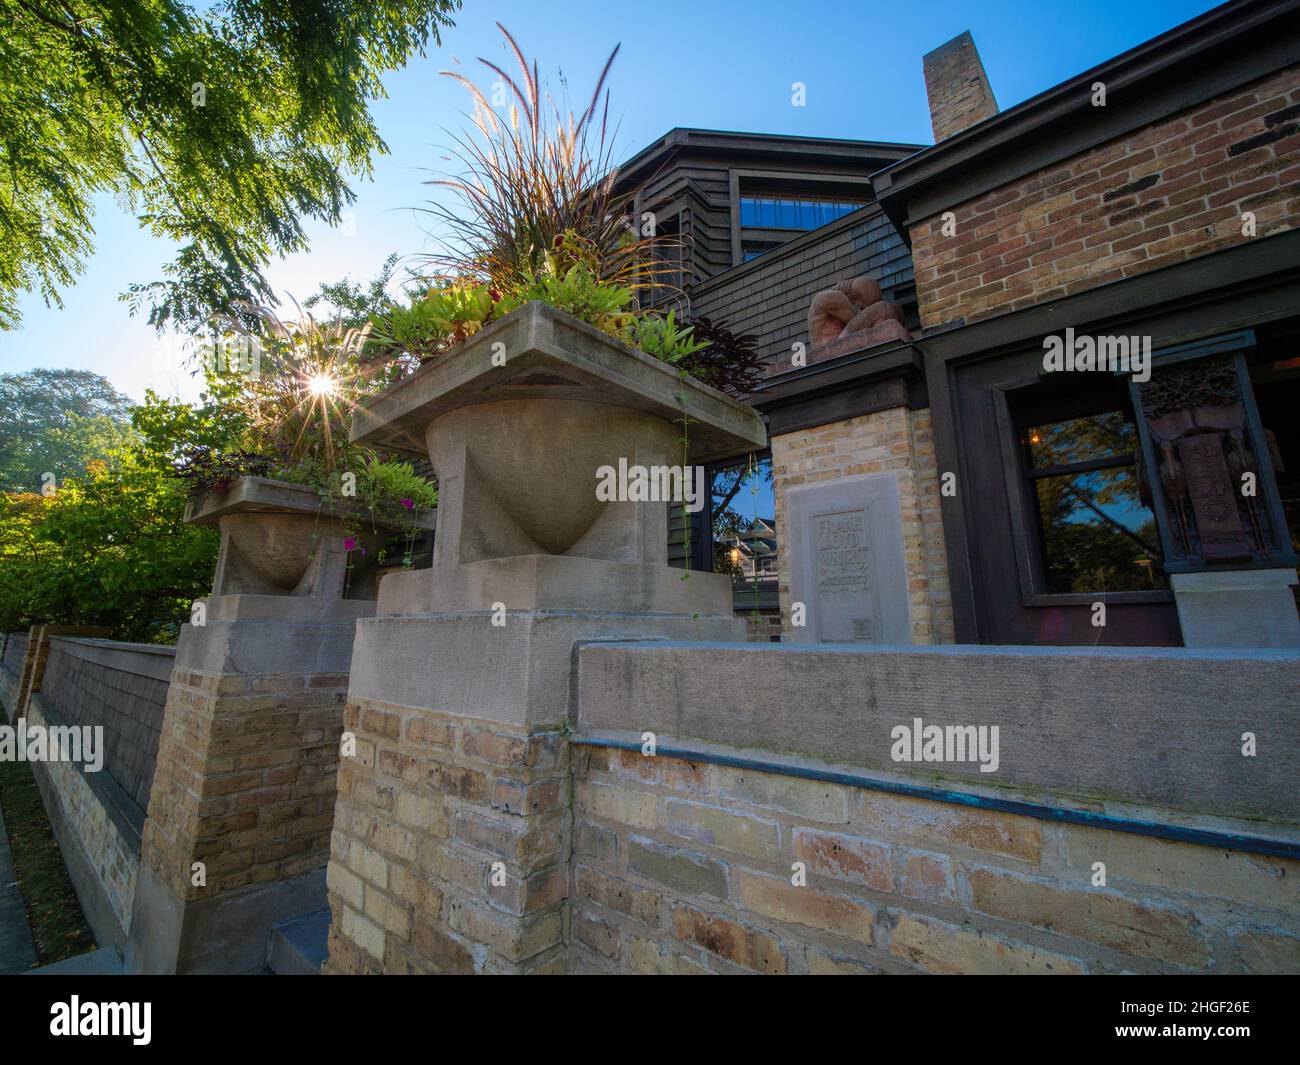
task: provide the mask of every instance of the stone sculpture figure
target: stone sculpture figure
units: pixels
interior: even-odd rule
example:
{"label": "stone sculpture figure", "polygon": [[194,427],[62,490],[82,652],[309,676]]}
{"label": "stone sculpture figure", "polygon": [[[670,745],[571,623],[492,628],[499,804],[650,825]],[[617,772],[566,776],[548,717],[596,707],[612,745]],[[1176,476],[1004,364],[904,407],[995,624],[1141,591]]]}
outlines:
{"label": "stone sculpture figure", "polygon": [[899,305],[882,299],[879,282],[863,276],[841,281],[834,288],[821,291],[814,296],[809,308],[808,327],[810,344],[815,346],[852,336],[863,348],[893,340],[910,341],[911,335],[903,324],[903,310]]}

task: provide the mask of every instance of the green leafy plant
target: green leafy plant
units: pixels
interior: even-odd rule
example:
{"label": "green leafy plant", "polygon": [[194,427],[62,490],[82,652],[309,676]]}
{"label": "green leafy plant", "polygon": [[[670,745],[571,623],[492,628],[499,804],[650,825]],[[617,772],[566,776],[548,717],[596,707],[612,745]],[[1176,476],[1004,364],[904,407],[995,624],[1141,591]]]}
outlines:
{"label": "green leafy plant", "polygon": [[330,474],[353,464],[352,447],[348,442],[348,419],[357,400],[378,390],[381,383],[362,357],[370,327],[348,327],[341,317],[321,324],[308,312],[300,312],[298,319],[282,320],[269,306],[251,306],[243,309],[259,326],[248,330],[238,318],[227,318],[221,324],[256,348],[256,370],[232,376],[237,386],[231,401],[247,418],[250,451],[274,456],[287,467],[301,465]]}
{"label": "green leafy plant", "polygon": [[394,501],[405,510],[434,508],[437,503],[437,489],[417,473],[408,461],[371,459],[362,468],[359,474],[357,498],[373,510],[390,505]]}
{"label": "green leafy plant", "polygon": [[[179,448],[173,457],[174,472],[195,493],[224,490],[240,476],[264,476],[309,486],[317,492],[323,507],[342,516],[348,528],[358,532],[367,519],[414,530],[416,510],[436,504],[436,490],[410,467],[348,440],[348,424],[354,404],[383,385],[385,369],[365,357],[370,326],[349,326],[341,316],[323,324],[305,312],[297,320],[283,321],[270,308],[254,307],[247,312],[262,328],[251,331],[237,318],[225,322],[228,332],[252,345],[251,367],[223,368],[219,360],[208,359],[207,380],[219,399],[229,430],[221,441],[201,441]],[[351,476],[345,492],[344,475]]]}
{"label": "green leafy plant", "polygon": [[389,356],[410,356],[422,363],[449,350],[480,330],[494,316],[494,300],[488,285],[460,282],[429,287],[411,297],[406,304],[391,302],[372,319],[370,342]]}
{"label": "green leafy plant", "polygon": [[627,338],[629,343],[645,353],[672,364],[677,364],[707,347],[709,342],[696,339],[692,325],[678,325],[674,311],[670,309],[666,316],[644,316],[634,319],[629,328]]}
{"label": "green leafy plant", "polygon": [[88,464],[84,473],[60,481],[53,495],[0,493],[0,625],[10,631],[37,623],[108,625],[117,639],[171,642],[181,622],[188,620],[191,601],[209,593],[220,538],[215,530],[182,522],[189,488],[175,473],[174,462],[194,438],[218,444],[230,422],[216,407],[161,400],[149,393],[145,404],[132,412],[132,435]]}
{"label": "green leafy plant", "polygon": [[191,445],[183,450],[176,463],[176,476],[190,486],[192,494],[199,495],[210,491],[224,493],[234,481],[245,476],[267,476],[276,464],[269,457],[240,449],[221,451],[201,445]]}
{"label": "green leafy plant", "polygon": [[585,264],[575,263],[562,273],[552,269],[546,269],[517,283],[498,303],[498,313],[503,315],[530,301],[541,301],[613,335],[622,337],[636,319],[630,308],[635,295],[632,289],[601,281]]}

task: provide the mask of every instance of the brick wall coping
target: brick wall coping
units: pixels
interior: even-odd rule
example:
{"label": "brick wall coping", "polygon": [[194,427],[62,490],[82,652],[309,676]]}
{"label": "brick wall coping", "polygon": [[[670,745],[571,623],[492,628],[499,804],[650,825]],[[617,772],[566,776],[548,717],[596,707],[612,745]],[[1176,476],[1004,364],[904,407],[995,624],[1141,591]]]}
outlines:
{"label": "brick wall coping", "polygon": [[168,681],[172,670],[176,653],[176,646],[146,644],[80,637],[53,637],[50,642],[52,650],[57,649],[62,653],[122,672]]}
{"label": "brick wall coping", "polygon": [[[1159,808],[1167,821],[1186,815],[1268,822],[1267,833],[1293,833],[1300,818],[1300,797],[1293,786],[1300,760],[1300,653],[1290,651],[1195,650],[1180,648],[1040,648],[957,645],[911,646],[710,644],[611,642],[580,645],[575,712],[578,734],[635,737],[651,730],[660,744],[690,747],[701,743],[784,758],[803,759],[916,783],[958,784],[1049,806],[1086,804],[1093,809]],[[895,726],[910,727],[915,719],[937,726],[999,726],[999,769],[985,774],[974,761],[899,763],[890,758]],[[1241,754],[1243,732],[1254,732],[1258,755],[1248,759]]]}

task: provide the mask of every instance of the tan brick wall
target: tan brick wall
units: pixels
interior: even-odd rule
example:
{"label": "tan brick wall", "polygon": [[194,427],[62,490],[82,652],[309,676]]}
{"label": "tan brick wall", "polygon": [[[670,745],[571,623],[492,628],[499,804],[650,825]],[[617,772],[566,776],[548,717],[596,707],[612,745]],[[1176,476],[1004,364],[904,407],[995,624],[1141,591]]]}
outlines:
{"label": "tan brick wall", "polygon": [[[227,891],[287,879],[327,865],[347,675],[297,674],[219,676],[178,670],[172,674],[142,845],[142,858],[176,897],[187,901],[210,898]],[[191,864],[199,860],[206,865],[206,887],[191,885]]]}
{"label": "tan brick wall", "polygon": [[559,730],[520,732],[499,724],[368,702],[347,707],[346,728],[357,737],[356,756],[342,759],[328,880],[332,920],[326,973],[459,973],[550,972],[563,970],[563,903],[568,893],[569,805],[568,745]]}
{"label": "tan brick wall", "polygon": [[968,31],[923,56],[923,66],[934,139],[939,142],[997,114],[998,109],[980,57]]}
{"label": "tan brick wall", "polygon": [[[1282,972],[1300,969],[1300,863],[1051,822],[833,784],[586,746],[576,755],[570,966],[576,972],[945,973],[1110,973],[1140,971]],[[1092,887],[1094,862],[1106,863],[1107,886]],[[791,884],[797,862],[806,870],[805,886]]]}
{"label": "tan brick wall", "polygon": [[[126,836],[108,814],[100,797],[94,792],[81,768],[72,762],[47,761],[32,764],[44,804],[58,803],[59,813],[50,820],[66,826],[74,838],[73,845],[79,846],[88,868],[95,870],[97,881],[123,931],[129,929],[139,862],[135,842]],[[28,728],[48,726],[43,694],[37,693],[28,704],[26,715]],[[66,847],[70,841],[65,838],[61,844]]]}
{"label": "tan brick wall", "polygon": [[1206,104],[949,209],[956,215],[954,236],[943,236],[941,214],[912,226],[913,257],[922,324],[926,329],[959,320],[971,321],[1053,299],[1251,240],[1243,234],[1242,212],[1255,213],[1257,237],[1294,228],[1300,221],[1300,68],[1290,68]]}
{"label": "tan brick wall", "polygon": [[788,625],[791,545],[784,491],[795,486],[822,482],[855,475],[894,471],[898,477],[905,563],[914,643],[953,643],[955,634],[940,510],[939,483],[929,410],[911,410],[899,407],[772,438],[772,456],[778,542],[781,546],[778,575],[782,609]]}

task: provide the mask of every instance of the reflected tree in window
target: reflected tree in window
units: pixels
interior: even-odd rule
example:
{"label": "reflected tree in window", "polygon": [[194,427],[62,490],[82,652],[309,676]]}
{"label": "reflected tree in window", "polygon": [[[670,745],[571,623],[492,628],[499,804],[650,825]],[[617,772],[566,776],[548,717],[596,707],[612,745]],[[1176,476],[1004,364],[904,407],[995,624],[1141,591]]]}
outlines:
{"label": "reflected tree in window", "polygon": [[711,526],[713,546],[713,570],[747,582],[775,581],[777,572],[778,547],[776,542],[771,458],[750,455],[743,463],[714,470],[711,482]]}
{"label": "reflected tree in window", "polygon": [[1038,514],[1048,593],[1085,593],[1140,590],[1168,587],[1162,568],[1154,515],[1143,502],[1136,456],[1138,443],[1135,425],[1119,410],[1029,427],[1024,441]]}

